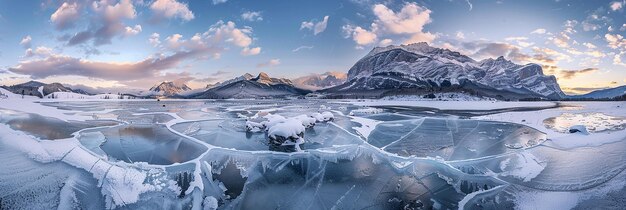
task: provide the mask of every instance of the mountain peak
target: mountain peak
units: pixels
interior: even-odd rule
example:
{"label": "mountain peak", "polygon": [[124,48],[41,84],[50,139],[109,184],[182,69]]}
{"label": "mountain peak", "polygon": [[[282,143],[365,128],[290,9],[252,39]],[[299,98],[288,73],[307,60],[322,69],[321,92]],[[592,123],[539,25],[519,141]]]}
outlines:
{"label": "mountain peak", "polygon": [[264,72],[260,72],[257,77],[258,78],[270,79],[271,77],[270,78],[268,74]]}
{"label": "mountain peak", "polygon": [[183,84],[179,86],[177,85],[172,81],[164,81],[157,85],[156,85],[149,89],[150,91],[155,92],[159,95],[172,96],[184,91],[188,91],[192,89],[185,84]]}
{"label": "mountain peak", "polygon": [[[425,43],[415,43],[415,44],[381,47],[374,48],[368,55],[358,61],[348,72],[348,81],[335,89],[331,90],[347,91],[394,90],[407,87],[431,91],[453,85],[473,84],[492,88],[497,91],[508,91],[511,97],[532,97],[560,98],[564,95],[553,76],[545,76],[541,66],[535,64],[519,65],[508,60],[503,56],[483,60],[478,62],[465,55],[447,49],[432,47]],[[520,92],[527,95],[521,96]]]}
{"label": "mountain peak", "polygon": [[21,84],[17,84],[21,86],[34,87],[38,87],[46,85],[47,84],[38,81],[32,80]]}

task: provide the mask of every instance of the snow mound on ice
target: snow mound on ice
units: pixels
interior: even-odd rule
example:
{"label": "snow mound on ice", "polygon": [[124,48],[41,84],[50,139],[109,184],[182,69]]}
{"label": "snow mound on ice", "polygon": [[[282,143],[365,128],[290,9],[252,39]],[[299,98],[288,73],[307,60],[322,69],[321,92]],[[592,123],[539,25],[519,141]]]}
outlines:
{"label": "snow mound on ice", "polygon": [[289,138],[299,138],[299,137],[305,130],[305,128],[299,120],[292,118],[287,120],[286,120],[275,125],[269,128],[268,132],[268,136],[275,138],[278,136]]}

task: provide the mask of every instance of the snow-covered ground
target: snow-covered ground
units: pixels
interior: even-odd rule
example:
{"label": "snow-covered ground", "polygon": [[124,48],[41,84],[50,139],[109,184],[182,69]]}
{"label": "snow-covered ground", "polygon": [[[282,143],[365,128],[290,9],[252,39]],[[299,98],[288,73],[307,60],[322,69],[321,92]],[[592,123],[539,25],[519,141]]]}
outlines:
{"label": "snow-covered ground", "polygon": [[515,108],[544,108],[553,107],[557,105],[555,102],[518,102],[496,101],[444,101],[422,100],[395,100],[355,100],[339,101],[338,103],[354,104],[360,106],[395,106],[418,107],[432,108],[442,110],[491,110]]}
{"label": "snow-covered ground", "polygon": [[[550,128],[544,122],[546,119],[560,116],[565,113],[572,114],[586,114],[601,113],[605,115],[616,117],[626,118],[626,102],[561,102],[561,108],[537,110],[533,111],[507,112],[497,114],[475,117],[476,119],[487,120],[491,120],[523,124],[539,130],[547,134],[551,142],[560,147],[565,148],[571,148],[589,146],[596,146],[617,141],[623,141],[626,137],[626,129],[612,131],[592,133],[589,135],[578,133],[560,132]],[[599,125],[608,123],[604,121],[595,122]],[[579,122],[570,122],[574,125],[583,123]],[[585,120],[583,117],[579,120]]]}

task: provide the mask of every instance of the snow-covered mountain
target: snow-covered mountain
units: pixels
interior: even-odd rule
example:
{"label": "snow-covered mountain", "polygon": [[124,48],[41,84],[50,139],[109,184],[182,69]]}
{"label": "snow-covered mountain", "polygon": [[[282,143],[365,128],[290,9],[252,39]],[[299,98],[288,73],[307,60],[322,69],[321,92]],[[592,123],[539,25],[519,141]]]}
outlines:
{"label": "snow-covered mountain", "polygon": [[586,94],[578,95],[568,96],[568,98],[575,99],[611,99],[617,97],[622,96],[626,94],[626,85],[622,86],[600,90],[596,90]]}
{"label": "snow-covered mountain", "polygon": [[295,86],[304,89],[313,90],[317,90],[331,87],[339,85],[344,83],[347,78],[347,74],[342,72],[326,72],[322,74],[312,74],[298,78],[293,80]]}
{"label": "snow-covered mountain", "polygon": [[48,84],[36,81],[30,81],[28,82],[14,85],[10,86],[3,86],[3,88],[15,94],[20,94],[32,96],[43,97],[49,94],[56,92],[71,92],[83,94],[89,94],[84,91],[79,89],[74,90],[59,83],[52,83]]}
{"label": "snow-covered mountain", "polygon": [[480,61],[476,61],[469,57],[447,49],[432,47],[425,43],[415,43],[415,44],[381,47],[374,48],[371,52],[357,62],[348,72],[347,82],[341,85],[326,89],[321,91],[331,94],[371,97],[378,97],[399,94],[420,94],[438,92],[465,92],[477,95],[486,96],[503,99],[542,98],[559,99],[565,96],[553,75],[544,75],[541,65],[533,64],[520,65],[500,57],[496,59],[487,59]]}
{"label": "snow-covered mountain", "polygon": [[173,96],[185,91],[189,91],[193,89],[189,88],[186,84],[177,85],[173,82],[168,82],[166,81],[152,87],[147,94],[148,95],[163,96]]}
{"label": "snow-covered mountain", "polygon": [[293,85],[293,82],[288,79],[280,78],[272,78],[266,73],[262,72],[257,76],[255,77],[247,73],[239,77],[221,83],[203,92],[188,96],[191,98],[210,98],[214,99],[231,98],[273,98],[291,96],[297,96],[304,95],[310,92],[310,91],[298,88]]}

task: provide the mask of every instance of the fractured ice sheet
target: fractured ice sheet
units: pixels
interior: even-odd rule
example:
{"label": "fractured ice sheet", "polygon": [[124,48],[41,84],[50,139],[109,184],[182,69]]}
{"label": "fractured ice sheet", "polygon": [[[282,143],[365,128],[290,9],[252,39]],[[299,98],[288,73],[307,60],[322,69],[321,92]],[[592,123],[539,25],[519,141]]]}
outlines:
{"label": "fractured ice sheet", "polygon": [[[102,129],[98,131],[104,136],[105,140],[100,147],[108,156],[120,160],[131,163],[136,162],[146,162],[152,164],[163,165],[184,162],[196,158],[205,150],[204,146],[194,142],[183,139],[185,138],[171,132],[162,125],[152,125],[138,124],[136,125],[125,125]],[[80,135],[81,142],[97,141],[101,135],[89,135],[90,133],[86,133],[87,135]],[[89,148],[98,149],[93,147]]]}
{"label": "fractured ice sheet", "polygon": [[463,120],[439,118],[422,118],[414,120],[401,120],[381,123],[368,137],[368,142],[389,152],[404,156],[433,157],[438,156],[448,160],[471,159],[504,153],[508,151],[536,146],[547,139],[545,134],[526,126],[517,124],[489,121]]}
{"label": "fractured ice sheet", "polygon": [[[532,208],[536,199],[539,206],[549,206],[555,202],[568,202],[554,207],[595,207],[585,203],[585,199],[609,208],[620,204],[601,196],[610,195],[616,202],[625,197],[618,192],[623,191],[626,163],[626,141],[615,141],[597,146],[568,149],[558,147],[542,133],[529,127],[513,123],[459,119],[465,117],[410,109],[401,111],[386,109],[377,114],[361,113],[357,116],[349,116],[350,112],[364,107],[311,100],[238,100],[166,101],[147,100],[123,102],[62,102],[45,104],[101,120],[115,120],[115,125],[82,129],[75,138],[43,141],[19,133],[33,135],[26,130],[7,132],[11,126],[0,125],[0,160],[9,164],[0,165],[0,206],[11,209],[107,209],[278,209],[458,209],[495,209]],[[327,111],[334,115],[334,121],[305,129],[303,151],[291,153],[269,151],[266,134],[245,132],[246,119],[258,117],[260,113],[281,115],[288,118]],[[369,128],[370,135],[362,135],[368,120],[377,123]],[[71,125],[78,125],[83,122],[67,121]],[[2,144],[15,144],[8,148]]]}

